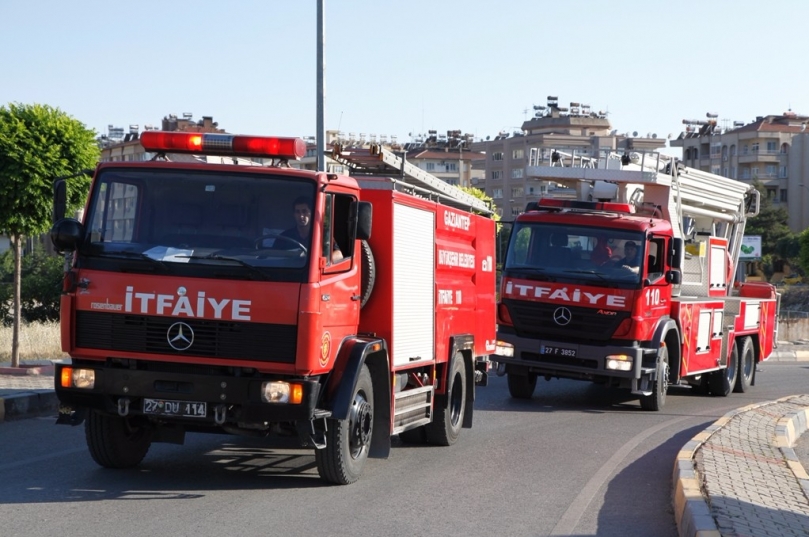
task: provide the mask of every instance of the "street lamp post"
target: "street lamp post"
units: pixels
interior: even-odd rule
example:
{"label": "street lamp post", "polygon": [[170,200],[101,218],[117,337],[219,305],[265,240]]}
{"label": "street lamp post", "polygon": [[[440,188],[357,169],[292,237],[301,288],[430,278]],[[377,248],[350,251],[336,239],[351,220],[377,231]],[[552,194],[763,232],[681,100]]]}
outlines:
{"label": "street lamp post", "polygon": [[325,0],[317,0],[317,91],[317,116],[316,120],[317,168],[318,171],[325,171],[325,140],[324,113],[325,104],[324,73],[325,68],[324,61],[324,4]]}

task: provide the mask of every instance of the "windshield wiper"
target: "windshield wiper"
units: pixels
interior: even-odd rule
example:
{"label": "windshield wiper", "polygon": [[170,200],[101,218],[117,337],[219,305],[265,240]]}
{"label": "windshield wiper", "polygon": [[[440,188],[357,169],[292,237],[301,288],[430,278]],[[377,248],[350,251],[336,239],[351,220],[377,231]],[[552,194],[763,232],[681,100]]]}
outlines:
{"label": "windshield wiper", "polygon": [[167,264],[160,260],[152,257],[142,252],[140,252],[125,250],[127,251],[103,251],[96,254],[99,257],[115,257],[131,259],[146,260],[161,267],[165,270],[169,270]]}
{"label": "windshield wiper", "polygon": [[527,273],[525,277],[532,280],[543,281],[556,281],[555,278],[548,275],[544,267],[510,267],[505,270],[512,272]]}
{"label": "windshield wiper", "polygon": [[235,257],[219,255],[220,254],[211,254],[204,256],[178,254],[174,257],[201,260],[231,261],[249,269],[252,274],[258,275],[260,280],[267,280],[266,276],[263,272],[253,265],[241,259]]}
{"label": "windshield wiper", "polygon": [[609,281],[604,275],[599,272],[595,270],[589,270],[572,269],[568,270],[564,270],[563,273],[584,274],[595,275],[603,281],[609,283]]}

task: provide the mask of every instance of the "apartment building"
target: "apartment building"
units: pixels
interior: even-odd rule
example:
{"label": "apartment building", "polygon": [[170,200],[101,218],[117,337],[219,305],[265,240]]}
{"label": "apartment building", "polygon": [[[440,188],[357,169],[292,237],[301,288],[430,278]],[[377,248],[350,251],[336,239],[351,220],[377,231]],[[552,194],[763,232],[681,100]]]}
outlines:
{"label": "apartment building", "polygon": [[485,158],[475,163],[482,172],[483,178],[473,185],[483,190],[492,197],[499,213],[506,221],[524,211],[528,202],[536,201],[543,196],[563,197],[572,195],[570,191],[559,185],[528,176],[530,158],[547,159],[554,150],[577,157],[596,158],[607,152],[621,151],[630,152],[656,151],[666,146],[666,140],[652,133],[640,137],[637,132],[621,134],[612,128],[606,113],[593,111],[589,105],[571,102],[569,107],[560,107],[556,96],[548,96],[547,105],[534,106],[535,116],[523,122],[521,130],[512,132],[503,131],[493,138],[470,144],[474,151],[485,153]]}
{"label": "apartment building", "polygon": [[745,182],[760,181],[766,190],[766,195],[773,204],[784,207],[789,213],[789,227],[795,234],[809,227],[809,134],[805,132],[809,116],[802,116],[789,111],[780,115],[760,116],[750,123],[735,121],[731,127],[722,127],[717,114],[708,113],[705,120],[682,120],[686,127],[676,140],[671,140],[671,147],[682,147],[684,163],[689,166]]}

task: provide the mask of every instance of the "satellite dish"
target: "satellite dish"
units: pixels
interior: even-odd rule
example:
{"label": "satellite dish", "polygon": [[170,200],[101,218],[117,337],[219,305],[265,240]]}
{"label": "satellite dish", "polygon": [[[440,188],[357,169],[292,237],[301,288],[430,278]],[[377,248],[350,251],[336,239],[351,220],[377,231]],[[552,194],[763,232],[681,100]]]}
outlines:
{"label": "satellite dish", "polygon": [[657,138],[657,134],[655,133],[653,133],[651,137],[652,139],[656,139]]}
{"label": "satellite dish", "polygon": [[633,131],[632,135],[633,137],[637,137],[638,136],[638,132],[637,131]]}

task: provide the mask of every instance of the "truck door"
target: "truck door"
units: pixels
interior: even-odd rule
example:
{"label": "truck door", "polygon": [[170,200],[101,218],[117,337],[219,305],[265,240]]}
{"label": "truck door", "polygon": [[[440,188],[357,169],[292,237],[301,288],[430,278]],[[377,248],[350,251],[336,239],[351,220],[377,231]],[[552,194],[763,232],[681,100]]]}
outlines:
{"label": "truck door", "polygon": [[324,330],[329,330],[336,344],[347,334],[356,332],[359,318],[360,304],[360,285],[361,255],[350,218],[352,202],[356,201],[355,197],[349,194],[332,192],[325,194],[322,224],[321,242],[319,250],[321,273],[321,312]]}

